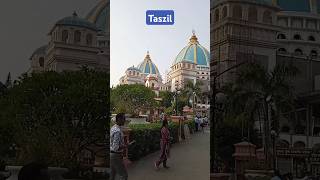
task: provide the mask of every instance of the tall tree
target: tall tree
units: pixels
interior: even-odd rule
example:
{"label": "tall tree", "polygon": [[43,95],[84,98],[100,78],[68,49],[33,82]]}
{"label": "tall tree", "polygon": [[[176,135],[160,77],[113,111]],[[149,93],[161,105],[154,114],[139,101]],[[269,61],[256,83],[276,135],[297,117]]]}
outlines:
{"label": "tall tree", "polygon": [[[249,63],[238,71],[237,77],[234,83],[228,84],[223,88],[224,92],[227,96],[227,102],[225,105],[225,121],[232,121],[232,123],[242,129],[241,135],[250,139],[250,133],[253,134],[254,124],[257,120],[261,123],[260,126],[264,133],[263,135],[264,145],[268,150],[271,143],[271,138],[270,134],[271,128],[278,131],[278,116],[281,112],[285,112],[293,108],[295,96],[294,93],[294,89],[291,82],[293,78],[298,72],[297,68],[291,65],[277,64],[271,72],[268,71],[258,64],[254,63]],[[270,117],[271,113],[272,111],[274,115]],[[270,123],[272,127],[269,126]]]}
{"label": "tall tree", "polygon": [[[202,98],[202,93],[201,89],[202,83],[201,81],[197,81],[195,84],[193,81],[187,81],[184,88],[183,92],[187,97],[188,101],[192,100],[192,106],[197,102],[196,100],[197,98],[202,99],[203,97]],[[189,105],[189,102],[188,103]]]}
{"label": "tall tree", "polygon": [[159,96],[161,99],[162,97],[161,106],[162,106],[166,108],[167,108],[171,107],[174,100],[174,99],[173,95],[175,94],[169,91],[160,91]]}
{"label": "tall tree", "polygon": [[100,142],[105,142],[105,134],[106,130],[109,126],[109,75],[106,73],[87,70],[81,70],[83,71],[58,73],[54,72],[47,72],[39,74],[33,74],[30,76],[24,75],[10,88],[4,96],[0,97],[0,121],[12,133],[13,137],[12,141],[16,143],[19,149],[17,158],[18,162],[22,163],[38,159],[45,161],[52,166],[59,166],[73,168],[78,167],[80,158],[83,151]]}
{"label": "tall tree", "polygon": [[149,88],[144,86],[144,85],[135,84],[133,85],[120,85],[116,87],[111,90],[111,104],[114,106],[110,108],[117,110],[115,111],[118,112],[122,112],[131,114],[135,116],[139,115],[140,111],[152,108],[154,108],[156,104],[155,100],[156,94]]}

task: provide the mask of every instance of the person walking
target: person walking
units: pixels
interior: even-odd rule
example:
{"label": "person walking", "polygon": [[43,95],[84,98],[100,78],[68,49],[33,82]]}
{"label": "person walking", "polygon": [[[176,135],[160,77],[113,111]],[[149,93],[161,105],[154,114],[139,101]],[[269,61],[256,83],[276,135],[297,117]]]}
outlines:
{"label": "person walking", "polygon": [[111,128],[110,133],[110,165],[111,169],[110,180],[115,180],[117,174],[120,178],[120,180],[127,180],[128,178],[128,174],[123,159],[123,152],[126,147],[124,140],[124,136],[121,128],[125,123],[125,115],[124,113],[120,113],[116,115],[116,124]]}
{"label": "person walking", "polygon": [[195,120],[194,118],[195,124],[195,128],[196,132],[197,132],[199,128],[198,121],[198,116],[195,116]]}
{"label": "person walking", "polygon": [[158,169],[161,164],[163,164],[163,167],[167,169],[170,168],[167,165],[167,160],[170,155],[170,133],[168,127],[168,122],[166,117],[164,117],[164,119],[162,123],[161,134],[160,144],[161,150],[159,159],[153,164],[155,164],[155,168]]}
{"label": "person walking", "polygon": [[199,123],[201,128],[201,130],[204,134],[204,126],[205,128],[204,118],[200,117],[199,119]]}

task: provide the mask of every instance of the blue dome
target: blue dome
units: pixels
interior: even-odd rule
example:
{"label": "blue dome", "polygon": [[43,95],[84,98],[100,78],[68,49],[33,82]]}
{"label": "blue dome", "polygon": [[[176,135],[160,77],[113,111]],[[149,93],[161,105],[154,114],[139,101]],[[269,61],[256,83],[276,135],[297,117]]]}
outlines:
{"label": "blue dome", "polygon": [[209,67],[210,65],[210,55],[208,50],[199,44],[199,43],[195,34],[193,34],[188,45],[182,49],[175,59],[173,63],[174,64],[176,64],[182,62],[190,62],[196,64],[200,66],[204,66]]}
{"label": "blue dome", "polygon": [[156,76],[161,77],[158,69],[156,65],[152,62],[150,57],[149,52],[148,52],[143,62],[138,65],[138,70],[139,68],[141,72],[148,75],[149,74],[158,75]]}
{"label": "blue dome", "polygon": [[109,11],[108,6],[109,8],[109,2],[108,4],[107,0],[101,0],[98,4],[98,5],[93,8],[88,14],[86,18],[89,21],[95,24],[99,31],[104,32],[104,34],[107,30],[107,25],[109,20],[108,15],[109,17]]}
{"label": "blue dome", "polygon": [[128,71],[129,70],[141,72],[141,70],[136,67],[132,66],[133,67],[130,67],[126,70]]}
{"label": "blue dome", "polygon": [[281,10],[286,11],[305,12],[310,12],[310,1],[308,0],[277,0],[277,3]]}
{"label": "blue dome", "polygon": [[56,25],[73,26],[87,28],[95,31],[99,31],[98,30],[95,24],[92,23],[87,20],[77,17],[79,16],[75,13],[74,12],[73,16],[62,18],[64,19],[59,20],[56,24]]}

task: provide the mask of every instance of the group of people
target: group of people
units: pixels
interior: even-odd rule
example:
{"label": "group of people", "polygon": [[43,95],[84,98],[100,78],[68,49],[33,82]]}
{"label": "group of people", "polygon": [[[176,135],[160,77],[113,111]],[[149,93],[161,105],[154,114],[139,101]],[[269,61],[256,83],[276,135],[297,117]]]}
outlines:
{"label": "group of people", "polygon": [[[115,180],[116,175],[118,175],[120,179],[121,180],[127,180],[128,178],[128,172],[123,160],[123,154],[124,150],[134,142],[126,143],[125,144],[124,137],[122,130],[122,127],[125,123],[125,115],[124,113],[120,113],[116,115],[116,121],[115,125],[111,128],[110,133],[110,165],[111,169],[110,180]],[[171,140],[167,117],[164,115],[162,118],[162,125],[160,133],[161,133],[160,146],[161,147],[160,156],[154,163],[155,169],[159,169],[160,165],[162,164],[164,168],[168,169],[169,167],[167,164],[167,159],[169,158],[170,152],[170,140]]]}
{"label": "group of people", "polygon": [[197,131],[202,130],[200,131],[204,131],[204,127],[208,125],[208,120],[207,116],[201,117],[200,115],[196,115],[194,120],[195,122],[195,130]]}

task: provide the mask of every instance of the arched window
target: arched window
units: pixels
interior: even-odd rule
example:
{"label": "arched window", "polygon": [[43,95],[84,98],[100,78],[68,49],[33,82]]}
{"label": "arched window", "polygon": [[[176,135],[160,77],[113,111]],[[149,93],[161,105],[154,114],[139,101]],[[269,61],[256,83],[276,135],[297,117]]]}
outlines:
{"label": "arched window", "polygon": [[79,44],[81,41],[81,32],[79,31],[75,31],[74,36],[74,43]]}
{"label": "arched window", "polygon": [[216,9],[214,17],[214,22],[218,22],[220,17],[219,16],[219,9]]}
{"label": "arched window", "polygon": [[302,39],[301,36],[302,35],[296,34],[294,36],[294,40],[301,40]]}
{"label": "arched window", "polygon": [[312,57],[317,57],[318,55],[317,51],[315,50],[311,50],[310,55]]}
{"label": "arched window", "polygon": [[280,53],[286,53],[288,51],[284,48],[279,48],[278,51]]}
{"label": "arched window", "polygon": [[310,41],[315,41],[315,37],[313,36],[309,36],[308,39]]}
{"label": "arched window", "polygon": [[92,34],[87,34],[86,39],[86,43],[89,47],[90,46],[92,45],[92,41],[93,37]]}
{"label": "arched window", "polygon": [[272,24],[272,17],[271,12],[267,10],[267,12],[266,10],[263,14],[263,22],[265,23]]}
{"label": "arched window", "polygon": [[68,43],[67,42],[69,35],[67,30],[63,30],[62,35],[62,42]]}
{"label": "arched window", "polygon": [[305,143],[301,141],[298,141],[294,143],[293,147],[295,148],[299,148],[300,149],[305,148]]}
{"label": "arched window", "polygon": [[227,16],[227,10],[228,12],[226,5],[224,8],[223,6],[222,13],[222,18],[226,18]]}
{"label": "arched window", "polygon": [[235,5],[233,8],[233,16],[232,17],[240,19],[242,19],[242,7],[239,5]]}
{"label": "arched window", "polygon": [[250,8],[249,6],[249,11],[248,20],[254,22],[258,21],[257,20],[257,11],[256,7],[251,6]]}
{"label": "arched window", "polygon": [[286,38],[285,34],[281,34],[283,33],[279,34],[278,33],[277,39],[286,39]]}
{"label": "arched window", "polygon": [[289,142],[285,140],[280,139],[277,143],[277,146],[280,148],[289,148]]}
{"label": "arched window", "polygon": [[41,57],[39,59],[39,65],[40,67],[44,67],[44,59],[45,58]]}
{"label": "arched window", "polygon": [[303,51],[300,49],[298,48],[294,51],[296,55],[303,55]]}

